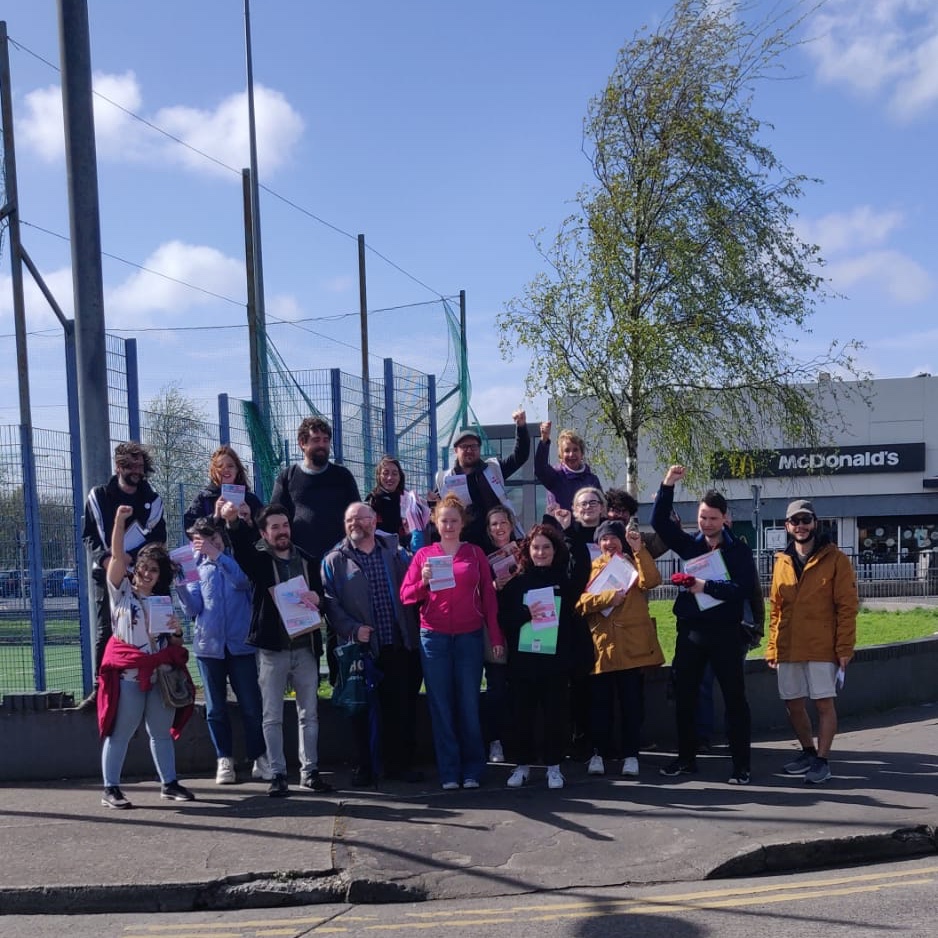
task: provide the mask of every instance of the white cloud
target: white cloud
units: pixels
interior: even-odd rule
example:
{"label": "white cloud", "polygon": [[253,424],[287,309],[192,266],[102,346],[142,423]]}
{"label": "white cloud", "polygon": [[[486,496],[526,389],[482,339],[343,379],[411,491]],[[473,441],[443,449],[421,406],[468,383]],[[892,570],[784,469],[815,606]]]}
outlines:
{"label": "white cloud", "polygon": [[816,60],[820,79],[835,84],[843,84],[865,94],[881,94],[886,97],[891,111],[900,118],[909,119],[938,105],[938,8],[932,0],[829,0],[812,21],[811,32],[817,38],[805,47]]}
{"label": "white cloud", "polygon": [[927,270],[913,260],[895,250],[880,250],[867,252],[854,257],[840,260],[828,266],[826,274],[835,290],[846,292],[862,283],[877,286],[885,292],[889,299],[897,303],[912,304],[925,300],[933,291],[933,281]]}
{"label": "white cloud", "polygon": [[[42,330],[58,326],[59,322],[48,303],[29,273],[24,270],[24,299],[27,330],[31,331]],[[71,319],[73,304],[73,288],[70,267],[48,272],[43,271],[43,279],[65,316]],[[0,328],[13,331],[13,313],[12,280],[9,276],[0,274]]]}
{"label": "white cloud", "polygon": [[800,220],[799,231],[804,239],[819,245],[824,256],[836,255],[861,248],[872,247],[883,244],[892,232],[900,228],[904,220],[903,215],[896,211],[878,211],[867,205],[861,205],[846,213],[833,213],[812,221]]}
{"label": "white cloud", "polygon": [[[172,241],[162,245],[144,261],[144,266],[174,279],[169,280],[145,271],[134,272],[122,285],[106,291],[105,303],[108,325],[114,328],[122,328],[160,324],[170,317],[174,319],[193,308],[219,302],[215,297],[193,290],[187,283],[236,300],[244,296],[244,268],[242,262],[226,256],[214,248]],[[154,319],[155,314],[160,314],[160,319]]]}
{"label": "white cloud", "polygon": [[[239,170],[249,164],[249,153],[246,91],[222,99],[212,110],[197,109],[181,105],[162,108],[153,115],[143,113],[143,94],[133,71],[119,75],[96,73],[93,80],[96,149],[100,160],[144,162],[164,166],[169,162],[200,172],[226,175],[230,172],[225,166]],[[303,121],[281,92],[255,85],[255,100],[259,167],[261,175],[268,175],[289,162],[304,127]],[[46,162],[60,160],[65,155],[61,93],[58,86],[32,91],[24,97],[25,113],[18,126],[22,139]],[[182,141],[183,145],[157,132],[128,113],[133,112]],[[200,153],[206,154],[224,165],[220,166]]]}

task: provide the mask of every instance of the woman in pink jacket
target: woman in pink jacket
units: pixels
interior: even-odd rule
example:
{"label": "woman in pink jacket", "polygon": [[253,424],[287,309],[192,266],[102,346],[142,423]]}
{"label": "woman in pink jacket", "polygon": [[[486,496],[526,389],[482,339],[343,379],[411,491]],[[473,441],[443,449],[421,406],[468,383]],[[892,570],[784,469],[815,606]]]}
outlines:
{"label": "woman in pink jacket", "polygon": [[443,790],[479,788],[486,761],[479,716],[479,697],[483,660],[483,629],[487,629],[496,659],[504,656],[504,639],[497,620],[497,602],[486,554],[478,547],[460,540],[467,517],[462,503],[451,493],[435,504],[432,519],[440,534],[440,542],[419,549],[405,576],[400,592],[402,603],[419,605],[421,656],[439,774]]}

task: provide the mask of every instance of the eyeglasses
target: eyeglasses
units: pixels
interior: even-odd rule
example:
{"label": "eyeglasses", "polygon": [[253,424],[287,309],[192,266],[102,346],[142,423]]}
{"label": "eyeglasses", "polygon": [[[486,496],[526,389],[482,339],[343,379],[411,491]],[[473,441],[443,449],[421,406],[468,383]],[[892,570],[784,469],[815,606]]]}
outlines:
{"label": "eyeglasses", "polygon": [[593,499],[594,500],[582,501],[578,502],[577,507],[582,508],[586,508],[597,507],[602,504],[599,500]]}
{"label": "eyeglasses", "polygon": [[792,517],[788,519],[788,523],[794,526],[802,525],[803,526],[807,526],[813,523],[816,518],[810,514],[800,514]]}
{"label": "eyeglasses", "polygon": [[480,449],[480,444],[476,443],[459,443],[456,448],[460,450],[475,450]]}

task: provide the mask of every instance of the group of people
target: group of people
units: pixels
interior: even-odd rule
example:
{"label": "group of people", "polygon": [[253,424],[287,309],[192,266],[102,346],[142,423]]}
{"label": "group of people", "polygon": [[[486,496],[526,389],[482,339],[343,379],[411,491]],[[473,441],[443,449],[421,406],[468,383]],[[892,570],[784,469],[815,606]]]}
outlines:
{"label": "group of people", "polygon": [[[114,478],[90,492],[84,534],[92,557],[97,606],[96,689],[82,707],[96,704],[103,743],[104,806],[131,807],[119,786],[127,745],[144,721],[164,798],[185,801],[194,797],[177,779],[172,744],[192,708],[168,704],[160,690],[160,672],[185,669],[188,653],[175,615],[151,631],[151,597],[175,594],[194,623],[192,646],[202,681],[219,785],[238,780],[227,703],[229,683],[238,701],[252,778],[266,780],[271,798],[289,794],[283,734],[284,695],[289,683],[296,695],[300,784],[317,793],[331,790],[318,767],[318,698],[323,628],[293,629],[276,602],[280,584],[301,583],[290,599],[325,618],[331,643],[358,645],[378,676],[368,710],[348,717],[357,757],[351,784],[369,786],[383,776],[414,782],[424,778],[416,766],[417,702],[421,684],[425,687],[440,785],[445,790],[479,788],[489,762],[513,762],[508,787],[529,783],[533,764],[545,764],[548,788],[563,788],[562,763],[573,737],[589,744],[588,773],[604,775],[609,758],[620,755],[622,776],[638,777],[646,670],[664,662],[646,595],[662,581],[655,560],[670,549],[686,562],[674,606],[678,638],[673,665],[678,752],[660,773],[671,778],[697,771],[699,698],[709,676],[719,684],[724,698],[733,785],[750,782],[750,722],[743,663],[763,620],[762,591],[751,550],[732,534],[726,498],[712,490],[699,501],[696,533],[685,531],[673,511],[675,487],[687,476],[683,466],[669,467],[651,509],[651,533],[638,531],[636,499],[622,490],[605,491],[585,461],[585,443],[573,430],[558,438],[559,465],[549,465],[551,423],[541,423],[534,470],[549,493],[547,514],[525,533],[511,510],[504,483],[531,455],[526,415],[518,410],[514,451],[505,458],[482,459],[480,435],[468,430],[454,439],[454,465],[440,472],[426,500],[406,489],[404,471],[395,457],[383,456],[376,469],[375,489],[363,500],[349,470],[330,461],[331,427],[319,417],[303,420],[297,434],[303,460],[280,473],[266,507],[250,492],[243,464],[230,446],[218,447],[211,460],[208,483],[185,515],[195,568],[184,579],[166,547],[161,500],[147,483],[151,457],[137,442],[117,446]],[[779,689],[803,752],[784,769],[817,784],[830,778],[828,758],[836,727],[835,690],[853,653],[858,592],[849,559],[819,535],[812,503],[799,499],[786,512],[791,544],[777,559],[772,586],[768,664],[778,669]],[[820,719],[816,745],[806,700],[814,699]]]}

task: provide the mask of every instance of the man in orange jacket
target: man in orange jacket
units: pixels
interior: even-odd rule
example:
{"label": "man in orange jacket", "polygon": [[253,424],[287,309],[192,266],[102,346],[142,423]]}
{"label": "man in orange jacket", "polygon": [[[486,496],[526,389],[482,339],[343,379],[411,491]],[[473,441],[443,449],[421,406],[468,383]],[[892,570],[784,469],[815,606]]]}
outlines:
{"label": "man in orange jacket", "polygon": [[[777,669],[780,697],[785,701],[789,719],[803,750],[797,758],[784,765],[786,773],[803,776],[806,783],[822,784],[832,777],[828,759],[837,726],[835,703],[837,685],[843,684],[845,670],[853,655],[859,602],[855,573],[848,557],[817,530],[817,518],[811,501],[800,499],[790,502],[786,512],[786,529],[791,539],[787,549],[776,556],[770,595],[771,614],[769,639],[765,657],[769,666]],[[815,748],[812,722],[806,706],[808,697],[814,701],[818,716],[817,744]]]}

